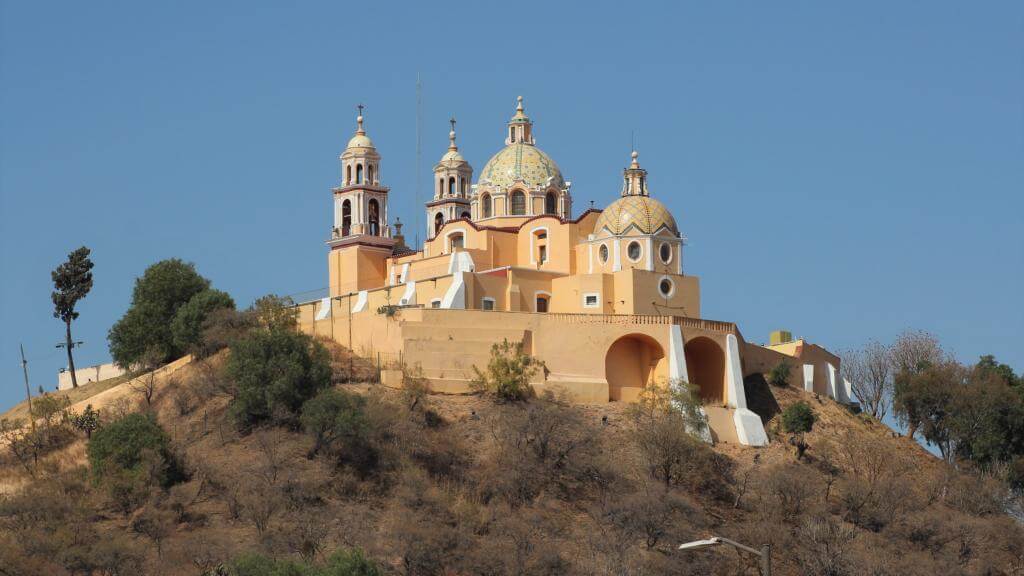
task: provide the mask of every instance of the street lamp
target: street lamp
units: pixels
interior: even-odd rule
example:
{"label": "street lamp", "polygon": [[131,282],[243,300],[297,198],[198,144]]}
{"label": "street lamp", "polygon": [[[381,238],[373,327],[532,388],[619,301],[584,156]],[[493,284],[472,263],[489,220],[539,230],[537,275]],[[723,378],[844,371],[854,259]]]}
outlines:
{"label": "street lamp", "polygon": [[682,544],[677,548],[680,550],[693,550],[715,546],[724,544],[732,546],[742,551],[759,556],[761,560],[761,570],[762,576],[771,576],[771,566],[770,545],[764,545],[760,550],[747,546],[726,538],[716,536],[708,539],[694,541]]}

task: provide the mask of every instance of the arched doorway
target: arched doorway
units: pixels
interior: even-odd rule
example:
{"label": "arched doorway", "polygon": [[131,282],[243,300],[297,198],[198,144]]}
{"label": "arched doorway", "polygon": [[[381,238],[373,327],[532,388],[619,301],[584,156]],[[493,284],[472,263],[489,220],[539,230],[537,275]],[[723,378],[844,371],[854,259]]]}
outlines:
{"label": "arched doorway", "polygon": [[645,387],[664,377],[665,359],[664,351],[658,342],[646,335],[635,334],[622,337],[615,341],[608,350],[605,361],[605,373],[609,388],[609,401],[635,401]]}
{"label": "arched doorway", "polygon": [[696,337],[685,344],[684,351],[690,384],[698,386],[701,399],[704,404],[722,404],[725,400],[725,354],[722,348],[710,338],[704,337]]}

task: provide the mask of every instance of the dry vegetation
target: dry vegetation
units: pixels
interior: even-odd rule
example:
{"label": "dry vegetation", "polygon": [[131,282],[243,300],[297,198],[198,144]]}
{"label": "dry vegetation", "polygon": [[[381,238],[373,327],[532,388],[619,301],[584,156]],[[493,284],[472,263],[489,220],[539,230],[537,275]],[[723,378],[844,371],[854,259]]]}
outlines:
{"label": "dry vegetation", "polygon": [[799,462],[775,416],[767,425],[773,444],[765,449],[705,445],[636,428],[661,425],[621,404],[575,408],[550,398],[500,404],[483,396],[424,396],[420,390],[396,391],[361,382],[373,371],[332,346],[333,388],[357,395],[360,417],[314,450],[314,437],[293,426],[262,424],[243,434],[229,417],[233,388],[224,371],[226,352],[190,364],[148,386],[125,386],[97,405],[105,422],[148,407],[143,392],[152,392],[149,405],[189,478],[168,487],[150,486],[132,499],[96,485],[89,472],[83,434],[45,454],[34,469],[35,479],[6,450],[1,465],[8,491],[0,500],[0,574],[213,574],[244,553],[317,562],[339,549],[360,548],[387,573],[412,575],[703,574],[757,574],[756,564],[726,549],[676,552],[678,543],[715,534],[758,545],[773,545],[775,575],[843,575],[1024,574],[1024,531],[1004,512],[1006,494],[996,481],[957,472],[871,418],[853,415],[835,403],[784,387],[771,389],[781,407],[808,400],[818,419]]}

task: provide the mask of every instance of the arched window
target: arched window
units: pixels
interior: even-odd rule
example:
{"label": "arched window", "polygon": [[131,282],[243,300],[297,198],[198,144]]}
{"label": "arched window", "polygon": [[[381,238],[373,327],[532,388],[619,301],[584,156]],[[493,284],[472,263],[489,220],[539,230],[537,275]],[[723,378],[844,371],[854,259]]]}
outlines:
{"label": "arched window", "polygon": [[453,252],[458,249],[463,249],[465,242],[465,238],[463,234],[459,233],[453,235],[449,237],[449,251]]}
{"label": "arched window", "polygon": [[351,202],[349,199],[345,199],[342,204],[342,236],[349,236],[351,231]]}
{"label": "arched window", "polygon": [[461,214],[461,218],[470,219],[471,219],[471,215],[470,212],[466,211],[463,211]]}
{"label": "arched window", "polygon": [[352,169],[351,165],[347,165],[349,166],[346,166],[346,170],[345,185],[350,185],[352,182]]}
{"label": "arched window", "polygon": [[545,214],[557,214],[557,198],[554,192],[548,192],[545,198]]}
{"label": "arched window", "polygon": [[444,186],[445,186],[443,177],[438,180],[438,186],[437,193],[438,197],[439,197],[443,196],[444,192]]}
{"label": "arched window", "polygon": [[481,205],[481,212],[483,218],[488,218],[492,216],[492,197],[488,194],[483,194],[480,201]]}
{"label": "arched window", "polygon": [[380,225],[379,204],[376,199],[370,199],[368,205],[368,210],[369,232],[372,235],[380,235]]}
{"label": "arched window", "polygon": [[537,294],[535,302],[535,311],[539,313],[544,313],[548,312],[549,308],[549,296],[542,294]]}
{"label": "arched window", "polygon": [[372,184],[375,182],[374,179],[374,167],[372,164],[368,166],[368,170],[367,179],[368,183]]}
{"label": "arched window", "polygon": [[509,131],[510,129],[510,141],[511,143],[515,143],[515,128],[510,126]]}
{"label": "arched window", "polygon": [[448,186],[448,193],[450,196],[454,196],[456,192],[456,182],[455,177],[449,177]]}
{"label": "arched window", "polygon": [[363,183],[363,168],[362,164],[357,164],[356,167],[356,182],[359,183]]}
{"label": "arched window", "polygon": [[511,215],[526,215],[526,198],[524,193],[520,191],[514,191],[511,195]]}
{"label": "arched window", "polygon": [[468,193],[468,183],[466,179],[467,178],[461,177],[460,180],[460,186],[461,194],[465,197]]}
{"label": "arched window", "polygon": [[442,228],[444,221],[442,213],[438,212],[435,216],[434,221],[434,235],[436,236]]}

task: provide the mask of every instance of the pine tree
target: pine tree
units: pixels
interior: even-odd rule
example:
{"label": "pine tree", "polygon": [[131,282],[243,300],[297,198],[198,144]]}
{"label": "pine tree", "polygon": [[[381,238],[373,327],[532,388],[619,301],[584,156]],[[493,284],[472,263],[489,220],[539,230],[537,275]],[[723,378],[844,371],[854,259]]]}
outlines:
{"label": "pine tree", "polygon": [[93,286],[93,276],[91,271],[94,265],[89,256],[91,251],[83,246],[70,253],[67,261],[59,265],[52,273],[52,279],[56,290],[52,294],[52,300],[55,308],[54,317],[64,321],[66,328],[66,336],[65,345],[68,357],[68,368],[71,374],[73,387],[78,387],[73,358],[73,344],[71,332],[71,324],[79,315],[75,308],[78,301],[85,297]]}

